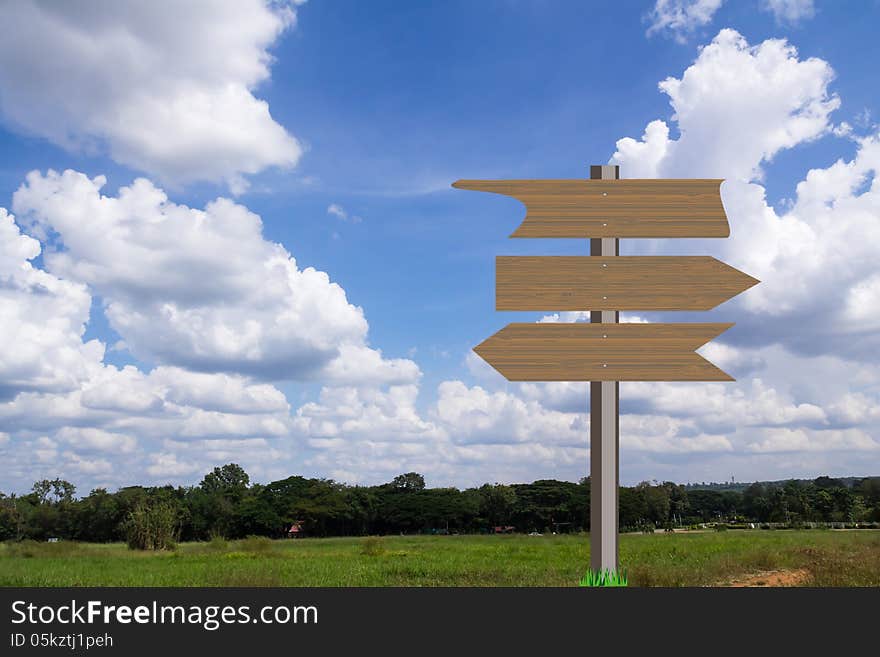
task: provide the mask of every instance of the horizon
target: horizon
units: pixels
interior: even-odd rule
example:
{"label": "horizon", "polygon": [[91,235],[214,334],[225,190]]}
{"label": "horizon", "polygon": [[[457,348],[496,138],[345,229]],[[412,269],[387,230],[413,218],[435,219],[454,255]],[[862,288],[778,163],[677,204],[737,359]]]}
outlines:
{"label": "horizon", "polygon": [[[646,483],[650,485],[661,485],[667,483],[685,487],[702,486],[748,486],[756,484],[778,484],[793,481],[802,481],[814,482],[819,479],[864,481],[865,480],[880,479],[880,475],[842,475],[838,476],[817,475],[814,477],[786,478],[771,480],[704,481],[682,482],[667,480],[647,479],[627,485],[621,484],[620,488],[632,488]],[[460,490],[477,489],[487,485],[492,486],[502,485],[509,486],[528,486],[540,481],[554,481],[573,484],[580,484],[581,480],[572,480],[549,477],[530,481],[504,482],[484,482],[469,486],[431,486],[425,477],[425,489],[439,489],[454,488]],[[177,483],[153,484],[149,485],[137,484],[121,485],[114,490],[106,489],[109,494],[132,488],[198,488],[207,475],[226,465],[239,465],[234,463],[215,466],[203,475],[200,480],[183,484]],[[329,481],[349,488],[360,487],[379,487],[391,484],[393,480],[370,484],[357,484],[318,476],[308,477],[298,474],[291,474],[272,481],[262,482],[249,481],[247,487],[251,488],[255,485],[265,485],[297,477],[322,481]],[[19,497],[32,493],[32,488],[27,491],[14,491],[10,493],[0,489],[0,495],[15,495]],[[79,488],[74,485],[74,499],[83,499],[102,486],[92,489],[86,494],[78,494]],[[399,473],[396,477],[408,474],[422,474],[421,473]],[[584,478],[589,479],[589,473]]]}

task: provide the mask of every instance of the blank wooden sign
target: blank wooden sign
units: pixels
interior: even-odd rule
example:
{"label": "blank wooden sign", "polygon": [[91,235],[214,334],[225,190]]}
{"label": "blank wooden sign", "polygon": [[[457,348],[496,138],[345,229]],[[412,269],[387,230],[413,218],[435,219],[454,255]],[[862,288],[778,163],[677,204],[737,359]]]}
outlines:
{"label": "blank wooden sign", "polygon": [[712,257],[705,256],[497,256],[496,261],[496,311],[670,310],[709,310],[758,283],[756,279]]}
{"label": "blank wooden sign", "polygon": [[454,188],[497,193],[513,197],[525,204],[527,211],[524,221],[511,237],[534,238],[573,238],[630,237],[653,238],[676,237],[729,237],[729,227],[720,196],[721,179],[640,179],[606,180],[579,179],[547,180],[460,180],[452,184]]}
{"label": "blank wooden sign", "polygon": [[525,323],[511,323],[476,347],[474,351],[507,379],[517,381],[732,381],[731,377],[694,351],[731,327],[731,323],[645,324]]}

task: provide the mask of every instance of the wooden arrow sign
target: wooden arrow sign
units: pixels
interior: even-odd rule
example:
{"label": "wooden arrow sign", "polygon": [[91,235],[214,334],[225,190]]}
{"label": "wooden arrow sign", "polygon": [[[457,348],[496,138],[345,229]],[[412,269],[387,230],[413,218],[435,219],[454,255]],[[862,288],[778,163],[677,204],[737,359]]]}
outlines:
{"label": "wooden arrow sign", "polygon": [[496,311],[648,310],[709,310],[758,283],[756,279],[710,256],[561,256],[549,257],[517,256],[497,256],[496,261]]}
{"label": "wooden arrow sign", "polygon": [[476,347],[474,351],[510,381],[730,381],[734,379],[694,351],[734,325],[728,323],[649,324],[593,324],[511,323]]}
{"label": "wooden arrow sign", "polygon": [[452,184],[454,188],[498,193],[516,198],[526,205],[527,213],[523,223],[510,237],[535,238],[574,238],[631,237],[652,238],[675,237],[729,237],[729,227],[720,196],[721,179],[691,179],[549,180],[460,180]]}

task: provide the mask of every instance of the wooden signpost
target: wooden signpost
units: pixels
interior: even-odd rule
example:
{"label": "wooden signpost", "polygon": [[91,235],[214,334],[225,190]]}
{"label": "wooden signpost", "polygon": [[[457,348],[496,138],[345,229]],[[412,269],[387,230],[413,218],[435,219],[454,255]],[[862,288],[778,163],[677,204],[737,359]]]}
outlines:
{"label": "wooden signpost", "polygon": [[591,570],[618,570],[619,381],[729,381],[733,378],[694,352],[733,324],[635,324],[619,323],[619,310],[709,310],[760,282],[709,256],[619,256],[619,237],[728,237],[729,227],[720,196],[720,179],[620,180],[617,165],[592,166],[590,180],[461,180],[452,184],[455,188],[504,194],[520,200],[527,208],[525,220],[510,237],[590,239],[590,256],[537,257],[531,256],[499,256],[496,261],[496,310],[591,311],[591,324],[559,323],[516,323],[507,325],[473,350],[510,381],[591,381]]}

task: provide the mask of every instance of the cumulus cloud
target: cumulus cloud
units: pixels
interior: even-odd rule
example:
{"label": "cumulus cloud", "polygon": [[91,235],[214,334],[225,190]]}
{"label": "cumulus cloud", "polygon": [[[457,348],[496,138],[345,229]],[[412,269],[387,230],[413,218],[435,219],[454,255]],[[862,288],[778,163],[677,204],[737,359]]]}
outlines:
{"label": "cumulus cloud", "polygon": [[0,47],[0,111],[8,124],[72,150],[105,151],[119,163],[153,174],[169,185],[198,181],[226,182],[236,193],[246,188],[245,176],[272,166],[294,166],[303,152],[300,143],[272,118],[267,102],[255,96],[257,87],[269,78],[272,59],[269,49],[284,31],[295,25],[296,9],[288,3],[258,1],[177,3],[171,12],[166,4],[122,1],[77,4],[25,1],[0,4],[0,22],[4,27]]}
{"label": "cumulus cloud", "polygon": [[518,395],[528,401],[534,401],[549,409],[564,412],[584,413],[589,407],[589,394],[590,386],[588,382],[560,382],[532,383],[519,383],[516,390]]}
{"label": "cumulus cloud", "polygon": [[444,436],[437,426],[421,417],[415,405],[418,389],[415,385],[390,386],[387,390],[371,387],[324,387],[321,391],[319,401],[306,403],[297,410],[294,425],[297,430],[309,438],[312,446],[331,447],[339,441],[349,439],[372,441],[398,441],[431,440]]}
{"label": "cumulus cloud", "polygon": [[86,377],[89,366],[103,359],[103,346],[97,341],[83,342],[82,338],[89,315],[91,297],[83,284],[61,279],[33,266],[32,261],[40,255],[41,247],[38,241],[21,233],[12,216],[4,208],[0,208],[0,342],[5,346],[0,352],[0,401],[9,399],[23,391],[54,391],[73,390]]}
{"label": "cumulus cloud", "polygon": [[784,342],[786,347],[803,354],[836,353],[851,358],[875,359],[880,352],[876,329],[880,324],[876,303],[880,290],[877,260],[872,246],[879,236],[877,170],[880,165],[880,135],[850,136],[856,145],[856,156],[811,169],[797,186],[793,200],[780,213],[769,204],[761,182],[765,166],[778,152],[828,135],[833,129],[831,114],[841,101],[829,88],[834,73],[827,63],[816,58],[800,59],[795,49],[785,41],[771,39],[752,47],[733,30],[722,30],[679,79],[670,77],[659,86],[670,98],[679,135],[672,139],[665,121],[651,121],[641,139],[619,139],[613,158],[627,177],[726,177],[721,193],[731,225],[731,238],[718,246],[702,240],[684,248],[720,250],[724,259],[763,281],[722,310],[740,322],[729,338],[758,345]]}
{"label": "cumulus cloud", "polygon": [[845,450],[864,451],[872,451],[880,449],[880,444],[865,432],[857,428],[841,430],[812,431],[805,429],[776,428],[764,430],[759,439],[746,446],[749,451],[760,453],[789,452],[822,451],[820,452]]}
{"label": "cumulus cloud", "polygon": [[823,408],[811,403],[798,403],[787,394],[767,385],[761,379],[756,378],[736,386],[714,383],[701,383],[697,384],[674,382],[651,383],[647,382],[626,382],[621,384],[621,400],[638,413],[655,413],[678,417],[699,418],[701,428],[721,433],[737,427],[799,425],[821,425],[827,422],[826,414]]}
{"label": "cumulus cloud", "polygon": [[825,135],[831,130],[830,114],[841,105],[839,98],[827,89],[835,74],[827,62],[816,58],[799,59],[797,50],[785,40],[769,39],[753,47],[735,30],[723,29],[701,52],[680,78],[670,77],[659,83],[660,90],[669,96],[679,134],[677,139],[670,138],[668,125],[662,120],[650,121],[640,141],[628,137],[619,140],[612,161],[621,165],[622,176],[629,178],[678,177],[724,178],[749,181],[763,176],[761,165],[780,151]]}
{"label": "cumulus cloud", "polygon": [[716,452],[728,452],[734,449],[730,440],[725,435],[700,433],[694,421],[690,419],[675,418],[667,416],[641,415],[623,415],[620,420],[620,449],[671,455]]}
{"label": "cumulus cloud", "polygon": [[[744,228],[735,245],[740,261],[753,270],[764,283],[742,301],[744,310],[764,318],[765,329],[755,334],[773,340],[784,339],[791,348],[807,354],[835,353],[849,357],[876,360],[879,343],[875,332],[880,325],[878,309],[878,268],[875,250],[871,245],[880,235],[880,186],[875,175],[880,166],[880,135],[859,139],[856,156],[850,161],[839,160],[827,168],[811,170],[798,185],[794,203],[788,211],[778,215],[765,204],[762,189],[742,188],[730,204]],[[797,331],[790,331],[793,321],[799,324]]]}
{"label": "cumulus cloud", "polygon": [[[537,323],[566,323],[589,322],[592,314],[588,311],[563,311],[558,313],[554,313],[542,316]],[[646,323],[650,321],[643,317],[629,313],[619,313],[619,323]]]}
{"label": "cumulus cloud", "polygon": [[200,469],[198,464],[190,462],[183,462],[179,461],[177,455],[172,452],[158,452],[150,455],[150,464],[146,469],[147,473],[155,477],[167,477],[174,478],[182,476],[197,474]]}
{"label": "cumulus cloud", "polygon": [[261,219],[243,206],[221,197],[200,210],[170,202],[164,192],[143,178],[110,197],[100,193],[107,180],[68,170],[61,174],[32,172],[14,196],[13,206],[36,236],[56,232],[64,248],[49,249],[43,256],[47,271],[66,280],[86,285],[104,300],[104,311],[112,327],[121,335],[128,349],[141,360],[203,372],[228,372],[270,379],[331,379],[338,382],[402,383],[416,380],[420,373],[414,362],[403,359],[386,360],[366,345],[367,324],[362,309],[349,303],[345,291],[322,271],[299,266],[284,246],[263,239]]}
{"label": "cumulus cloud", "polygon": [[90,427],[64,427],[55,434],[57,439],[74,447],[87,450],[106,452],[133,452],[137,443],[135,438],[126,434],[111,432]]}
{"label": "cumulus cloud", "polygon": [[333,478],[356,483],[387,481],[400,472],[413,470],[426,473],[434,485],[470,485],[492,480],[518,481],[540,474],[578,479],[585,462],[588,437],[583,414],[570,414],[545,409],[537,401],[527,402],[513,394],[489,391],[478,386],[470,387],[459,381],[445,381],[438,386],[435,400],[425,412],[418,410],[416,386],[392,386],[387,389],[340,387],[324,387],[318,402],[308,402],[295,412],[295,433],[304,438],[303,464]]}
{"label": "cumulus cloud", "polygon": [[[0,209],[0,307],[9,344],[17,344],[0,359],[0,426],[4,427],[1,444],[10,477],[25,486],[38,462],[45,476],[64,474],[101,485],[128,484],[138,471],[146,481],[180,481],[229,459],[248,465],[255,477],[288,475],[300,441],[329,439],[322,427],[335,422],[335,436],[425,441],[443,432],[414,409],[420,370],[412,360],[387,358],[366,343],[367,324],[361,309],[348,303],[345,292],[324,273],[300,267],[282,246],[264,240],[260,218],[241,206],[221,198],[200,210],[174,204],[153,183],[140,179],[111,198],[100,194],[104,180],[70,172],[33,173],[13,198],[19,219]],[[82,341],[94,295],[100,297],[109,323],[122,337],[120,349],[130,350],[153,369],[105,364],[103,343]],[[307,403],[293,416],[286,395],[266,379],[316,379],[328,386],[318,402]]]}
{"label": "cumulus cloud", "polygon": [[62,464],[63,472],[72,472],[91,477],[105,475],[113,471],[113,467],[112,463],[108,459],[100,457],[94,458],[87,458],[75,452],[67,451],[62,454],[63,463]]}
{"label": "cumulus cloud", "polygon": [[10,214],[0,208],[0,329],[7,347],[0,359],[0,424],[4,429],[0,439],[6,484],[25,489],[34,478],[64,476],[80,483],[84,481],[99,485],[125,485],[164,473],[180,478],[215,465],[208,457],[219,452],[203,448],[203,458],[193,460],[197,465],[174,466],[164,457],[143,469],[158,441],[176,438],[185,441],[289,437],[290,431],[289,403],[279,389],[238,374],[194,372],[171,366],[160,366],[146,373],[131,365],[119,368],[103,363],[104,347],[98,340],[82,341],[92,298],[87,284],[56,276],[32,264],[42,251],[38,241],[21,233]]}
{"label": "cumulus cloud", "polygon": [[[120,370],[111,365],[96,364],[78,389],[67,392],[25,392],[0,405],[0,422],[11,431],[23,435],[44,431],[73,444],[92,447],[124,445],[127,452],[135,445],[126,436],[153,438],[179,437],[188,438],[242,436],[277,436],[289,433],[289,407],[283,394],[274,387],[241,379],[231,379],[224,375],[198,375],[159,367],[146,375],[130,365]],[[95,429],[100,433],[86,433]]]}
{"label": "cumulus cloud", "polygon": [[680,43],[685,43],[689,35],[699,28],[708,25],[722,4],[724,0],[657,0],[651,11],[646,15],[645,20],[650,23],[647,32],[649,36],[656,33],[660,33],[670,36]]}
{"label": "cumulus cloud", "polygon": [[547,444],[582,446],[587,439],[585,432],[587,426],[583,415],[561,412],[545,408],[537,401],[526,401],[515,395],[504,392],[490,392],[478,386],[469,387],[460,381],[445,381],[438,387],[438,397],[433,414],[439,422],[450,427],[450,435],[454,441],[469,444],[519,443],[530,441]]}

